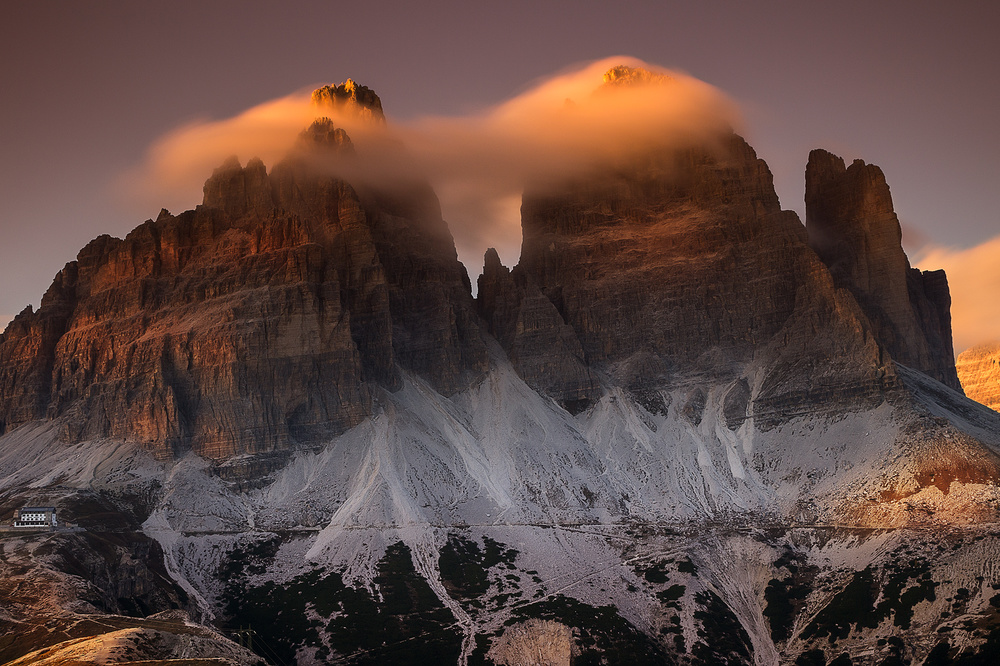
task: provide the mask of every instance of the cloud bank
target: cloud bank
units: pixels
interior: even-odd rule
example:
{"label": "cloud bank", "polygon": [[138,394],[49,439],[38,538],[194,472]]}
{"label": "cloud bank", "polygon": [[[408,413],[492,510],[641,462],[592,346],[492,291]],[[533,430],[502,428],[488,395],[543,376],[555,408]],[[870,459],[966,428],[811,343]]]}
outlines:
{"label": "cloud bank", "polygon": [[[332,119],[349,133],[370,177],[392,177],[414,169],[431,182],[441,201],[443,214],[454,234],[460,255],[475,274],[487,246],[497,247],[505,261],[514,263],[520,248],[520,195],[525,185],[560,180],[584,174],[598,164],[626,160],[637,151],[706,142],[739,123],[736,107],[717,89],[682,73],[670,71],[629,57],[614,57],[578,66],[540,81],[512,99],[481,112],[459,116],[422,118],[400,123],[374,125],[342,114]],[[230,119],[193,122],[163,137],[152,146],[143,165],[129,174],[124,184],[133,197],[148,207],[189,208],[200,201],[201,186],[213,169],[233,154],[241,158],[260,157],[270,168],[286,154],[301,131],[318,115],[333,115],[336,111],[313,107],[308,90],[256,106]],[[386,146],[402,146],[407,159],[401,160],[401,153]],[[621,65],[610,77],[604,74]]]}
{"label": "cloud bank", "polygon": [[924,270],[944,269],[947,273],[952,299],[952,320],[955,350],[957,354],[975,345],[989,341],[1000,341],[1000,301],[995,297],[1000,291],[1000,235],[967,250],[937,246],[925,247],[916,258],[914,264]]}

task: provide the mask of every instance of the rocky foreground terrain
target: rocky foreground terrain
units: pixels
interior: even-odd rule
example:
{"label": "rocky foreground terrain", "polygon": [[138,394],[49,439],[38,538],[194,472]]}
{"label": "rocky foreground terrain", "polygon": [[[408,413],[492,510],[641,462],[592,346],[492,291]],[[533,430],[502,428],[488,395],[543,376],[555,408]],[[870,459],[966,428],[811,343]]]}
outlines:
{"label": "rocky foreground terrain", "polygon": [[[528,185],[522,202],[522,258],[510,268],[488,251],[475,298],[432,189],[418,177],[385,183],[334,176],[366,156],[333,119],[345,110],[383,127],[381,100],[351,81],[315,93],[318,117],[282,163],[227,161],[207,180],[203,205],[178,215],[164,211],[123,238],[96,238],[57,275],[37,312],[26,308],[0,337],[0,508],[56,505],[66,529],[0,533],[0,660],[17,663],[528,664],[993,664],[1000,653],[1000,415],[964,396],[953,358],[947,279],[909,266],[885,177],[877,167],[816,150],[807,159],[805,224],[778,204],[766,163],[736,134],[653,150],[558,183]],[[670,80],[614,68],[602,85],[671,85]]]}

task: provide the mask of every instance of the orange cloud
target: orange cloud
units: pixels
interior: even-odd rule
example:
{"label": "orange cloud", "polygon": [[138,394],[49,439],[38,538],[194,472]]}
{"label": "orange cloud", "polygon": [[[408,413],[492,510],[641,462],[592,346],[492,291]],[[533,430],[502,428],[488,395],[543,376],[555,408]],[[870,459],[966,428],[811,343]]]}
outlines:
{"label": "orange cloud", "polygon": [[169,133],[155,142],[150,148],[143,164],[123,176],[120,185],[124,196],[150,210],[165,207],[176,212],[200,204],[202,186],[209,175],[229,156],[236,155],[244,161],[257,156],[271,165],[285,155],[298,134],[315,116],[308,93],[303,92],[263,103],[231,118],[217,121],[194,121]]}
{"label": "orange cloud", "polygon": [[978,344],[1000,340],[1000,302],[995,297],[1000,291],[1000,235],[977,246],[966,249],[956,249],[938,246],[933,246],[923,249],[914,264],[924,270],[944,269],[947,274],[952,298],[952,316],[954,339],[956,354]]}
{"label": "orange cloud", "polygon": [[[474,272],[486,246],[496,246],[506,261],[516,259],[520,243],[520,218],[518,201],[525,184],[582,175],[599,163],[615,162],[651,148],[704,142],[737,125],[736,106],[714,87],[677,72],[671,72],[628,57],[613,57],[582,66],[540,82],[517,97],[475,116],[422,119],[404,126],[399,134],[429,174],[442,200],[442,208],[456,238],[461,255],[466,254]],[[628,86],[605,86],[604,74],[617,65],[643,68],[659,75],[660,79]]]}
{"label": "orange cloud", "polygon": [[[333,118],[352,137],[364,166],[356,177],[391,179],[415,167],[435,188],[463,259],[475,274],[487,246],[496,246],[508,263],[516,260],[520,245],[520,196],[525,184],[580,175],[598,163],[625,159],[639,150],[705,141],[737,124],[737,109],[720,91],[698,80],[627,57],[614,57],[577,67],[541,81],[522,94],[480,113],[454,117],[432,117],[385,125],[363,123],[356,117]],[[331,115],[331,108],[318,113],[306,92],[264,103],[227,120],[194,122],[163,137],[150,149],[145,163],[127,177],[126,189],[153,211],[163,205],[173,210],[189,208],[200,201],[201,185],[214,168],[232,154],[244,160],[257,156],[270,166],[283,157],[298,135],[317,115]],[[644,68],[654,75],[627,85],[604,84],[604,73],[618,65]],[[400,144],[407,154],[401,161]]]}

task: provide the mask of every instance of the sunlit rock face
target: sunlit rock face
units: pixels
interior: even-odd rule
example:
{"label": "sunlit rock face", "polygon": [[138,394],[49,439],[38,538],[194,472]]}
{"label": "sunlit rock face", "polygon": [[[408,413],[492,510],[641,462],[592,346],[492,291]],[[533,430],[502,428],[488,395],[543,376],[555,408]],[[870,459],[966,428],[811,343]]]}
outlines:
{"label": "sunlit rock face", "polygon": [[335,86],[331,85],[324,86],[313,91],[311,98],[312,103],[321,112],[326,109],[379,123],[386,123],[380,98],[373,90],[348,79],[346,82]]}
{"label": "sunlit rock face", "polygon": [[[610,385],[623,387],[655,411],[664,409],[662,390],[706,378],[733,385],[727,408],[733,429],[750,416],[764,428],[800,413],[876,405],[899,386],[891,361],[902,362],[957,387],[950,349],[949,295],[944,275],[911,270],[899,244],[899,228],[881,170],[815,150],[807,168],[808,234],[794,213],[780,209],[768,168],[741,137],[728,132],[690,146],[656,147],[567,182],[529,184],[522,201],[522,259],[511,271],[488,252],[476,304],[435,195],[423,181],[389,186],[345,179],[359,155],[345,131],[323,117],[303,133],[291,154],[269,172],[260,160],[227,160],[204,185],[204,205],[175,217],[165,211],[121,240],[99,237],[58,275],[38,312],[25,311],[12,323],[0,345],[0,432],[35,419],[62,417],[63,436],[70,440],[102,435],[142,441],[164,457],[191,448],[213,458],[286,449],[341,433],[371,415],[374,389],[399,390],[402,369],[422,377],[446,397],[470,386],[488,371],[486,334],[494,335],[523,380],[574,414],[594,403]],[[315,106],[384,122],[381,102],[372,90],[350,81],[314,91]],[[599,89],[603,95],[635,86],[670,85],[669,77],[625,66],[610,69]],[[691,417],[697,421],[699,400],[692,396]]]}
{"label": "sunlit rock face", "polygon": [[970,398],[996,411],[1000,411],[1000,344],[992,343],[971,348],[959,354],[957,361],[957,372],[965,393]]}
{"label": "sunlit rock face", "polygon": [[603,84],[602,89],[618,87],[627,87],[668,83],[673,79],[669,75],[652,72],[644,68],[622,65],[610,68],[603,76]]}
{"label": "sunlit rock face", "polygon": [[0,430],[6,431],[30,420],[62,417],[63,435],[68,441],[104,435],[142,442],[164,458],[191,448],[212,458],[277,450],[319,441],[356,425],[371,412],[373,388],[399,389],[401,367],[424,377],[443,394],[451,394],[479,376],[486,368],[486,355],[473,306],[467,274],[459,261],[433,192],[425,185],[395,191],[358,193],[348,182],[317,171],[317,160],[350,160],[354,150],[348,136],[323,118],[304,132],[294,152],[268,174],[259,159],[242,166],[234,157],[221,166],[206,183],[204,205],[175,217],[167,212],[135,229],[123,240],[103,236],[92,242],[57,276],[38,312],[22,312],[0,341]]}
{"label": "sunlit rock face", "polygon": [[944,271],[922,272],[911,267],[901,247],[901,232],[884,174],[879,167],[856,160],[847,168],[842,158],[820,149],[810,152],[806,173],[806,221],[810,244],[828,266],[837,287],[849,289],[872,324],[878,338],[896,361],[920,370],[953,388],[960,389],[955,369],[951,330],[950,295]]}

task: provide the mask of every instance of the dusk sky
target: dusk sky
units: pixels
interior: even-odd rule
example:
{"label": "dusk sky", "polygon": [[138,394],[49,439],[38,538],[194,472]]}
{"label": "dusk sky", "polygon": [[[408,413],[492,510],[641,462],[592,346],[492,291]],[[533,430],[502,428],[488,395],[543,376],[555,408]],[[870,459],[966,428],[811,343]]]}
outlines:
{"label": "dusk sky", "polygon": [[[378,92],[390,124],[411,125],[429,118],[460,118],[482,114],[561,72],[612,56],[629,56],[703,80],[734,102],[741,118],[737,127],[771,168],[782,205],[803,214],[804,169],[809,150],[819,147],[881,166],[890,184],[911,264],[949,270],[955,310],[956,351],[1000,336],[1000,84],[1000,44],[995,34],[1000,12],[992,2],[861,2],[520,2],[487,3],[191,2],[7,2],[0,28],[0,170],[0,326],[29,303],[36,306],[55,273],[91,239],[105,232],[120,237],[165,206],[175,213],[200,203],[200,190],[160,202],[135,191],[135,175],[149,163],[151,149],[181,129],[227,119],[258,105],[350,77]],[[482,266],[466,261],[473,276]],[[193,174],[202,182],[211,172]]]}

